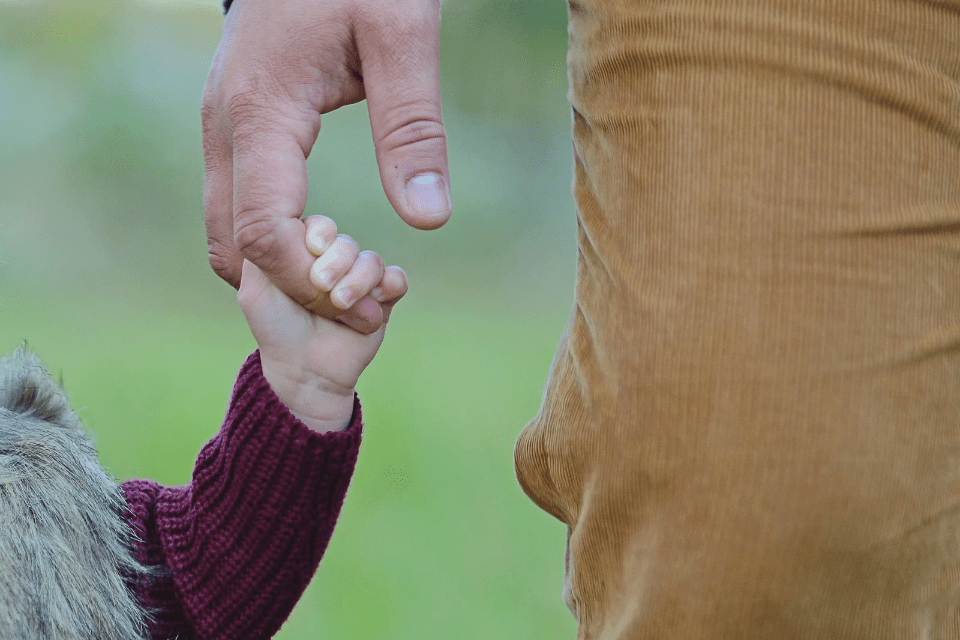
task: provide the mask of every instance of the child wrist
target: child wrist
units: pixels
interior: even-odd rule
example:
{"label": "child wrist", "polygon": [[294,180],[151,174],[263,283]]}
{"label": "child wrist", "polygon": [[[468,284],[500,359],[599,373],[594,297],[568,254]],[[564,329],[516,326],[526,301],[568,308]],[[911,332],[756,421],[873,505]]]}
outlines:
{"label": "child wrist", "polygon": [[354,402],[354,390],[338,386],[325,379],[307,376],[291,375],[263,361],[262,365],[264,376],[278,398],[294,416],[311,429],[322,432],[346,429],[350,424],[352,418]]}

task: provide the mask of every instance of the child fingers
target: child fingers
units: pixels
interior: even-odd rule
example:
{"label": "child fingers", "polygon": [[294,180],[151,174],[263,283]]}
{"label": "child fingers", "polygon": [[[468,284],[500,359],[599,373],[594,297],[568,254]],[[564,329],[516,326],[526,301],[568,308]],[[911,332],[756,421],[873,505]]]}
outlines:
{"label": "child fingers", "polygon": [[383,304],[391,304],[395,303],[407,293],[408,286],[405,272],[399,266],[389,266],[384,269],[383,276],[381,280],[371,293],[372,297]]}
{"label": "child fingers", "polygon": [[314,285],[323,291],[330,291],[338,281],[351,270],[359,255],[359,245],[349,236],[340,234],[332,241],[319,258],[312,265],[310,271],[310,278]]}
{"label": "child fingers", "polygon": [[382,260],[376,252],[370,251],[362,251],[357,257],[349,271],[337,283],[330,294],[331,300],[336,307],[347,309],[374,289],[382,279],[384,272],[384,268]]}
{"label": "child fingers", "polygon": [[371,293],[372,297],[380,302],[384,318],[384,322],[388,321],[391,312],[394,305],[407,293],[408,285],[406,274],[399,266],[390,266],[385,269],[383,277],[380,282]]}
{"label": "child fingers", "polygon": [[306,227],[306,244],[309,251],[314,255],[320,257],[333,243],[337,237],[337,228],[335,222],[326,216],[318,215],[304,218],[304,222]]}

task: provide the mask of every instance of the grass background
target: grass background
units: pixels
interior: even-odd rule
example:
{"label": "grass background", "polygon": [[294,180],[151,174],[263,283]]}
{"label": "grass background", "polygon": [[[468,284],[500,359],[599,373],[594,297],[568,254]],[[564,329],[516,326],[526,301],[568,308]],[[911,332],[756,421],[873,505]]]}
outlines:
{"label": "grass background", "polygon": [[[331,214],[343,230],[407,270],[412,291],[394,315],[383,350],[360,381],[367,426],[360,460],[336,533],[314,581],[278,638],[310,638],[573,638],[576,624],[560,600],[565,528],[535,507],[522,493],[513,474],[512,447],[521,427],[536,413],[545,377],[572,300],[575,254],[565,62],[566,8],[562,0],[449,0],[444,4],[441,52],[444,111],[450,142],[454,218],[443,230],[426,233],[409,229],[393,214],[379,184],[364,104],[325,116],[317,149],[310,160],[311,193],[307,213]],[[253,346],[232,292],[208,269],[202,223],[199,97],[219,35],[221,16],[214,2],[190,4],[71,0],[49,3],[0,1],[0,353],[26,339],[55,374],[61,374],[72,401],[97,439],[103,463],[117,478],[148,477],[167,484],[187,483],[197,451],[219,428],[235,373]]]}

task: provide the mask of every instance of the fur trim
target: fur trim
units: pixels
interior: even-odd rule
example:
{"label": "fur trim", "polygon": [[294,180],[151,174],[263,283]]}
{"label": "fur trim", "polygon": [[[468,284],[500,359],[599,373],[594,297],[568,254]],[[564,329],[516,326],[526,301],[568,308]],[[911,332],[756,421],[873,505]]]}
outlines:
{"label": "fur trim", "polygon": [[97,455],[62,389],[42,367],[37,356],[22,345],[13,354],[0,358],[0,577],[0,638],[7,640],[139,640],[149,637],[145,623],[147,618],[134,593],[134,583],[148,573],[132,556],[134,536],[124,517],[127,506],[113,478],[99,464]]}

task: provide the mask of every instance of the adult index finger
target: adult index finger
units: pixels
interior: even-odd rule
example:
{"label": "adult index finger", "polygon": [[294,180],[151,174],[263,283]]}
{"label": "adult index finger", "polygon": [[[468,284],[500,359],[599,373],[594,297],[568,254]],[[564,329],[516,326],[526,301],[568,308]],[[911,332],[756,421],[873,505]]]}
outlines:
{"label": "adult index finger", "polygon": [[[234,241],[239,252],[263,271],[281,291],[314,313],[343,321],[344,311],[335,307],[326,293],[317,289],[309,279],[309,270],[315,258],[304,243],[306,228],[300,217],[306,204],[307,188],[306,156],[315,136],[304,136],[303,124],[295,119],[284,119],[277,110],[253,112],[235,124],[233,146],[233,187]],[[349,323],[352,327],[365,333],[375,331],[383,321],[380,309],[365,305],[350,312],[356,316]]]}

